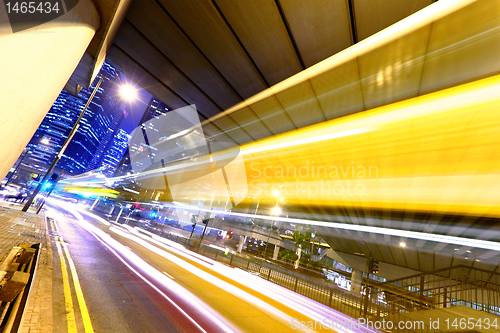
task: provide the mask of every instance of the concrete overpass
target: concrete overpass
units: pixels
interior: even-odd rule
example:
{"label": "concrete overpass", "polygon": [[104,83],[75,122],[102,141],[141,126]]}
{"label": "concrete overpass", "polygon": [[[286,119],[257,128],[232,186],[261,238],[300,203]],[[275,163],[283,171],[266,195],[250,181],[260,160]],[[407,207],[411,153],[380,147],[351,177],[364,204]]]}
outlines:
{"label": "concrete overpass", "polygon": [[[2,149],[0,172],[5,174],[20,153],[63,86],[75,90],[77,85],[87,86],[105,56],[133,80],[174,109],[194,104],[205,136],[218,138],[241,147],[260,149],[268,142],[281,145],[291,140],[283,133],[293,133],[295,140],[307,138],[311,127],[345,117],[382,107],[402,108],[447,89],[500,74],[499,1],[374,1],[366,2],[358,0],[305,2],[301,1],[148,1],[116,2],[111,6],[82,0],[64,16],[25,31],[13,33],[8,25],[2,25],[0,44],[3,76],[1,86],[11,93],[2,95],[2,131],[0,139],[10,149]],[[452,196],[454,190],[446,181],[455,182],[464,197],[476,186],[478,178],[436,178],[442,186],[435,190],[433,181],[420,176],[429,170],[447,176],[460,161],[439,161],[422,137],[413,137],[415,150],[407,151],[390,141],[371,143],[373,133],[364,134],[361,141],[343,141],[341,146],[315,146],[299,163],[285,155],[254,156],[251,162],[261,162],[259,172],[266,172],[264,161],[273,160],[276,165],[299,167],[308,160],[324,165],[348,165],[353,158],[363,156],[366,167],[373,162],[382,168],[380,180],[366,182],[366,186],[388,190],[366,201],[346,200],[336,203],[326,198],[317,201],[294,197],[286,203],[291,218],[332,223],[317,230],[341,258],[350,258],[348,264],[362,266],[370,254],[377,260],[413,271],[428,271],[460,263],[496,270],[500,262],[498,251],[472,246],[457,246],[438,239],[429,240],[334,227],[341,223],[465,238],[499,240],[494,229],[499,223],[490,200],[472,206],[476,211],[461,210],[466,204]],[[260,199],[249,199],[246,206],[233,206],[233,212],[249,212],[246,207],[260,203],[269,209],[275,200],[271,194]],[[399,156],[423,153],[428,165],[414,159],[398,169]],[[485,163],[482,175],[496,174],[497,167],[485,153],[478,158]],[[481,181],[493,194],[496,184],[485,176]],[[387,139],[399,133],[396,127],[384,127]],[[325,135],[339,130],[319,126],[313,128]],[[476,165],[470,164],[459,172],[474,174]],[[472,130],[457,138],[463,143],[474,135]],[[431,139],[441,140],[441,133],[435,128]],[[269,184],[282,185],[282,180],[268,178]],[[353,116],[366,126],[374,124]],[[442,187],[451,191],[440,197]],[[332,157],[335,150],[340,157]]]}

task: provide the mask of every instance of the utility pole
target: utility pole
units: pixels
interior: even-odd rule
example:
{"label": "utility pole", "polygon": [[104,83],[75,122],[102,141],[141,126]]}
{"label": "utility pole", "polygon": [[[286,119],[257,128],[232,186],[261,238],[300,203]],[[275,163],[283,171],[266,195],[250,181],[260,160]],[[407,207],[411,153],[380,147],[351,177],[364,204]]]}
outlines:
{"label": "utility pole", "polygon": [[104,78],[104,75],[101,76],[86,104],[81,113],[79,117],[76,121],[72,129],[61,148],[59,152],[56,156],[42,179],[35,190],[33,192],[28,200],[22,210],[23,212],[27,212],[30,207],[36,196],[39,192],[45,182],[50,176],[53,170],[61,158],[64,152],[74,136],[80,126],[80,122],[87,109],[94,97]]}
{"label": "utility pole", "polygon": [[208,219],[205,219],[201,222],[205,224],[202,234],[200,241],[200,246],[202,241],[203,241],[206,229],[207,229],[210,218],[206,218]]}

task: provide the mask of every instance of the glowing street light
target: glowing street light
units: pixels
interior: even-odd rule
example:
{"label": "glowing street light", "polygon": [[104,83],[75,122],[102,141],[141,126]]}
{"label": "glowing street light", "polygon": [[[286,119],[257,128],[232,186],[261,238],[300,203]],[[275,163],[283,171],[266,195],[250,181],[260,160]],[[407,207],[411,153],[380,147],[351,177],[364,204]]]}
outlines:
{"label": "glowing street light", "polygon": [[[85,113],[99,88],[104,78],[102,74],[98,81],[79,116],[69,134],[55,158],[37,187],[28,199],[22,210],[22,211],[26,212],[28,210],[36,196],[42,188],[42,184],[46,184],[45,183],[52,173],[53,170],[58,162],[80,126],[80,122]],[[137,98],[137,92],[134,86],[129,84],[125,84],[120,87],[120,93],[123,98],[129,101]],[[49,140],[44,138],[40,141],[45,144],[49,143]],[[44,142],[45,139],[48,142]]]}
{"label": "glowing street light", "polygon": [[272,208],[272,214],[275,215],[279,215],[281,212],[281,208],[278,206],[276,206]]}
{"label": "glowing street light", "polygon": [[62,145],[58,153],[47,170],[44,176],[30,196],[22,209],[23,212],[27,212],[37,195],[51,175],[54,169],[58,162],[61,158],[64,152],[73,138],[77,131],[80,126],[80,122],[85,113],[94,97],[102,82],[104,78],[102,74],[98,81],[80,114],[73,127],[66,139]]}
{"label": "glowing street light", "polygon": [[131,101],[137,99],[137,92],[134,86],[127,84],[120,86],[120,94],[122,97],[123,98],[129,101]]}
{"label": "glowing street light", "polygon": [[42,138],[40,142],[43,144],[48,145],[50,142],[50,140],[46,138]]}

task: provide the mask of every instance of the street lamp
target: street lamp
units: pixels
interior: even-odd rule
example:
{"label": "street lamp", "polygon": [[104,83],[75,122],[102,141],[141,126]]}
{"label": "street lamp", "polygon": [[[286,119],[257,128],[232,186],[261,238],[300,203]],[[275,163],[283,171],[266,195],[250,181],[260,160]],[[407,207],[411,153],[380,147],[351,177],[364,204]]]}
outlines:
{"label": "street lamp", "polygon": [[[270,237],[270,234],[276,221],[274,220],[273,220],[269,229],[268,236],[264,253],[264,258],[267,253],[268,246]],[[276,206],[271,209],[272,216],[273,215],[277,216],[281,213],[281,209],[278,205],[280,198],[278,198],[276,205]],[[278,195],[280,194],[278,191]],[[276,190],[275,192],[277,192]]]}
{"label": "street lamp", "polygon": [[76,132],[80,126],[80,122],[87,109],[94,97],[104,78],[102,74],[99,80],[91,94],[79,117],[76,121],[73,127],[61,148],[59,152],[54,159],[52,163],[45,174],[43,178],[38,185],[29,198],[22,210],[24,213],[28,210],[32,203],[34,199],[41,189],[42,186],[50,176],[53,170],[61,158],[64,152],[71,141]]}
{"label": "street lamp", "polygon": [[119,90],[120,91],[120,95],[125,99],[129,101],[135,100],[137,97],[137,93],[136,89],[132,85],[126,84],[124,85],[122,85]]}
{"label": "street lamp", "polygon": [[[98,90],[104,78],[103,74],[99,79],[84,107],[73,127],[61,148],[59,152],[54,159],[52,163],[45,174],[43,178],[29,198],[22,210],[25,213],[29,208],[42,187],[42,186],[50,176],[53,170],[61,158],[64,152],[79,128],[80,126],[80,122]],[[125,85],[126,88],[120,88],[120,93],[124,99],[131,100],[136,94],[135,88],[129,85]]]}

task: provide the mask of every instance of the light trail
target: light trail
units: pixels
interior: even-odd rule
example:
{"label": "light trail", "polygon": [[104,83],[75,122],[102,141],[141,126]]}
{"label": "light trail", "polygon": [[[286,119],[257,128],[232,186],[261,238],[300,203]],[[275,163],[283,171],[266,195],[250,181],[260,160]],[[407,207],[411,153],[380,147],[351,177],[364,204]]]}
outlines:
{"label": "light trail", "polygon": [[[137,243],[138,244],[174,263],[191,273],[199,277],[225,291],[271,314],[281,319],[286,323],[290,323],[293,318],[272,306],[252,295],[202,270],[178,257],[160,249],[157,247],[129,233],[124,232],[115,227],[111,227],[110,230]],[[203,261],[196,261],[202,265]],[[306,332],[315,332],[311,330],[306,330]]]}
{"label": "light trail", "polygon": [[[72,213],[75,217],[79,225],[93,235],[96,239],[113,253],[124,265],[156,291],[188,319],[198,332],[211,332],[212,330],[206,330],[191,316],[173,300],[141,273],[128,263],[131,262],[142,271],[166,288],[171,293],[176,295],[185,302],[193,309],[197,310],[203,316],[206,321],[211,322],[213,326],[218,327],[217,332],[237,333],[241,331],[236,328],[217,313],[197,297],[179,284],[168,278],[161,272],[151,266],[123,245],[101,230],[89,224],[79,212],[66,204],[64,206],[54,200],[52,202],[58,205],[62,208]],[[89,216],[96,216],[90,213]]]}
{"label": "light trail", "polygon": [[[187,250],[181,245],[167,240],[143,230],[139,230],[129,226],[111,226],[109,230],[123,237],[127,238],[170,261],[210,283],[235,296],[273,315],[289,326],[294,318],[264,301],[233,285],[214,276],[176,256],[161,249],[157,246],[162,247],[215,272],[222,275],[263,295],[271,298],[283,305],[306,316],[314,321],[323,321],[326,317],[339,323],[346,323],[347,327],[354,319],[287,289],[277,286],[272,283],[253,276],[245,272],[231,268],[193,252]],[[82,213],[86,216],[87,212],[78,207],[79,213],[71,208],[65,207],[78,218],[80,224],[97,238],[101,238],[114,252],[118,251],[129,260],[140,263],[142,269],[141,259],[101,230],[94,227],[84,220]],[[143,269],[160,282],[172,288],[177,288],[175,283],[171,279],[167,279],[163,273],[144,263],[148,267]],[[335,331],[344,333],[365,332],[379,332],[368,328],[356,329],[340,328],[336,327]],[[314,332],[313,330],[303,329],[304,332]],[[148,233],[151,237],[141,234]],[[95,216],[91,212],[88,216]],[[130,265],[126,266],[132,269]]]}
{"label": "light trail", "polygon": [[371,226],[358,225],[343,223],[332,222],[292,218],[250,214],[231,212],[215,209],[208,209],[203,207],[178,204],[176,205],[180,207],[187,208],[233,216],[257,218],[266,220],[287,222],[289,223],[304,224],[345,230],[356,231],[379,234],[384,235],[404,237],[412,239],[423,240],[472,247],[489,250],[500,251],[500,243],[496,242],[469,238],[419,232]]}
{"label": "light trail", "polygon": [[[273,299],[293,310],[303,314],[315,321],[321,321],[327,318],[335,319],[339,323],[346,323],[345,326],[352,322],[353,318],[325,306],[306,297],[241,270],[231,268],[216,261],[179,247],[179,244],[173,247],[169,246],[172,242],[168,240],[161,241],[156,238],[146,237],[140,233],[147,233],[152,236],[157,236],[149,232],[130,227],[125,228],[133,233],[133,235],[124,232],[113,226],[110,230],[122,235],[184,268],[190,272],[225,290],[246,301],[273,313],[283,319],[289,324],[293,318],[270,306],[266,303],[234,286],[213,276],[175,256],[160,249],[148,242],[151,242],[187,259],[195,262],[238,283],[250,288],[265,296]],[[334,328],[339,332],[351,333],[357,331],[344,328]],[[379,332],[366,327],[358,331],[367,332]]]}

